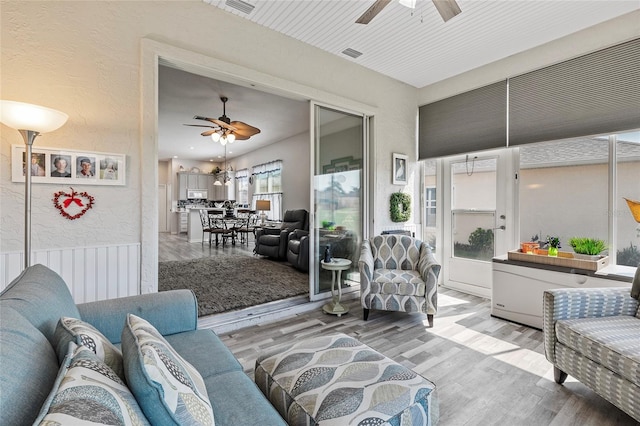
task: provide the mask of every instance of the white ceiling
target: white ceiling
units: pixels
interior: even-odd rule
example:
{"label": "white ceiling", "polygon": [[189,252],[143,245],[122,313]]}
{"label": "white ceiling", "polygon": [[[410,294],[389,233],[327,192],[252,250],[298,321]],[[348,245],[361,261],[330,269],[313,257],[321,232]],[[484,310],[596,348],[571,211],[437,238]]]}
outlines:
{"label": "white ceiling", "polygon": [[[375,0],[247,0],[256,7],[247,15],[227,5],[228,0],[203,0],[211,5],[413,86],[419,88],[535,47],[640,8],[640,0],[456,0],[463,12],[444,24],[430,0],[418,0],[414,12],[393,0],[367,25],[355,24],[356,20]],[[228,96],[227,117],[261,128],[262,132],[246,141],[239,141],[227,147],[230,158],[308,130],[308,108],[305,102],[292,100],[161,66],[159,90],[159,159],[166,159],[176,155],[180,158],[198,160],[218,159],[224,151],[220,144],[212,144],[211,139],[198,135],[207,129],[183,126],[184,123],[199,124],[191,118],[196,114],[216,118],[223,114],[219,96]],[[340,52],[348,48],[364,53],[354,60]]]}

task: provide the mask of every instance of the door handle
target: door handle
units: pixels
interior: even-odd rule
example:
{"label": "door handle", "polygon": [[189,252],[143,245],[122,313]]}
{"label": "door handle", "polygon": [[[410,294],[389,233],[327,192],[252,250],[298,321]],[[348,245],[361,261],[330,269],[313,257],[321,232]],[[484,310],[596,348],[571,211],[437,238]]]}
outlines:
{"label": "door handle", "polygon": [[505,230],[506,228],[505,224],[500,226],[496,228],[492,228],[495,230],[499,229],[501,230]]}

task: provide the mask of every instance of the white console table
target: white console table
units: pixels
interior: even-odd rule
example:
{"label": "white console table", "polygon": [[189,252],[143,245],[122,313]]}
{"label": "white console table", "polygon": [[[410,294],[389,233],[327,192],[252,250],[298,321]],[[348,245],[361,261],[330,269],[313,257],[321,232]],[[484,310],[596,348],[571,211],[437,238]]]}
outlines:
{"label": "white console table", "polygon": [[520,262],[508,260],[506,255],[494,258],[492,265],[492,302],[491,315],[540,329],[543,325],[543,292],[548,289],[565,288],[630,287],[635,268],[609,266],[595,273],[589,271],[558,267],[525,262]]}

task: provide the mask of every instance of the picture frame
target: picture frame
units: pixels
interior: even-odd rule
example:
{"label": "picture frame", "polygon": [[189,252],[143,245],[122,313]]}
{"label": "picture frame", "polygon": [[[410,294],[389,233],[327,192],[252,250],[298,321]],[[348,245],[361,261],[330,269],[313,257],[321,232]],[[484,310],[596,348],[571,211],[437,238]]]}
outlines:
{"label": "picture frame", "polygon": [[12,182],[24,182],[26,170],[31,170],[32,184],[43,183],[85,185],[125,185],[126,179],[126,156],[122,154],[61,149],[42,148],[34,146],[32,150],[32,157],[29,162],[25,157],[26,151],[25,145],[12,145]]}
{"label": "picture frame", "polygon": [[358,170],[362,168],[362,159],[354,159],[353,156],[349,156],[331,160],[330,164],[323,166],[323,174],[336,173],[355,170]]}
{"label": "picture frame", "polygon": [[397,153],[393,153],[392,158],[392,184],[397,185],[406,185],[408,181],[407,175],[408,175],[407,163],[408,161],[408,157],[409,156]]}

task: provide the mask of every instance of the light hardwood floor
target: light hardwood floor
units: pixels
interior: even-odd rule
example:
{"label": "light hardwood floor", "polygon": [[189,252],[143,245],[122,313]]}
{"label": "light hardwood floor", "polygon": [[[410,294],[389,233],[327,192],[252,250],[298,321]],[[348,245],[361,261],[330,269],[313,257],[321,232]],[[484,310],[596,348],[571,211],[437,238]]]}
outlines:
{"label": "light hardwood floor", "polygon": [[552,366],[545,358],[543,350],[543,333],[539,330],[491,317],[489,300],[441,288],[439,294],[439,309],[433,329],[427,328],[426,315],[372,311],[367,322],[362,320],[362,310],[357,299],[349,302],[350,312],[340,318],[325,314],[319,309],[267,324],[248,327],[233,332],[220,334],[221,338],[243,365],[246,374],[253,377],[255,359],[260,353],[280,344],[307,337],[340,332],[350,335],[434,382],[437,387],[441,426],[472,425],[580,425],[591,426],[614,425],[638,425],[633,419],[571,377],[562,386],[554,383]]}
{"label": "light hardwood floor", "polygon": [[[529,425],[577,426],[638,425],[633,419],[570,376],[562,387],[553,381],[553,368],[544,356],[543,335],[539,330],[491,317],[489,300],[440,287],[438,309],[433,328],[427,328],[426,315],[372,311],[367,322],[362,320],[362,311],[358,299],[346,302],[351,311],[340,318],[322,313],[321,307],[273,322],[247,327],[231,332],[219,332],[220,337],[242,364],[246,374],[253,378],[254,364],[258,354],[280,344],[311,336],[340,332],[350,335],[434,382],[437,387],[440,415],[439,425],[447,426],[496,425],[522,426]],[[160,260],[182,260],[231,253],[252,255],[253,244],[209,248],[208,244],[187,243],[185,235],[160,234]],[[211,320],[215,315],[201,319],[200,326],[216,322]]]}

